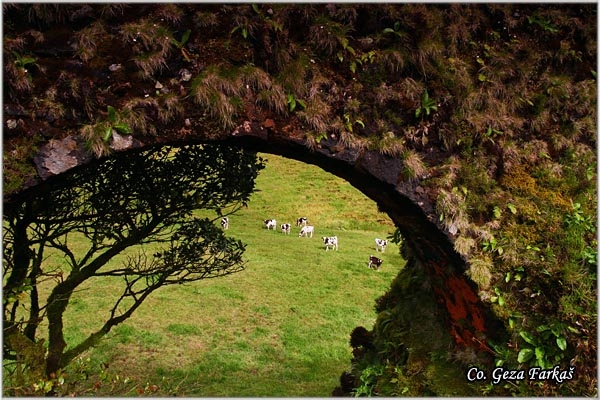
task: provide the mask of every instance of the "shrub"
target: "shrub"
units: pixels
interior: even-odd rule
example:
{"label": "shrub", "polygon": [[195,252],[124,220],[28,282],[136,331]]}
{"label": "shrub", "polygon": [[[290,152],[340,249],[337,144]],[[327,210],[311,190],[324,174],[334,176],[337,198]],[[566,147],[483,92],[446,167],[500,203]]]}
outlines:
{"label": "shrub", "polygon": [[488,257],[471,257],[469,260],[469,267],[466,273],[472,281],[473,281],[477,284],[480,290],[484,290],[488,289],[492,280],[492,271],[494,267],[492,260]]}
{"label": "shrub", "polygon": [[443,189],[440,190],[436,203],[436,210],[440,216],[440,220],[449,232],[453,235],[466,230],[469,225],[465,197],[463,193],[459,192],[458,188],[455,187],[450,191]]}
{"label": "shrub", "polygon": [[404,167],[403,173],[406,178],[410,180],[414,180],[419,179],[427,173],[427,167],[419,153],[411,149],[407,149],[402,155]]}
{"label": "shrub", "polygon": [[201,75],[193,79],[191,93],[196,104],[204,108],[209,115],[220,123],[223,129],[231,129],[234,125],[234,117],[238,110],[236,100],[241,93],[242,88],[240,76],[234,71],[228,77],[222,69],[216,66],[211,66],[202,72]]}

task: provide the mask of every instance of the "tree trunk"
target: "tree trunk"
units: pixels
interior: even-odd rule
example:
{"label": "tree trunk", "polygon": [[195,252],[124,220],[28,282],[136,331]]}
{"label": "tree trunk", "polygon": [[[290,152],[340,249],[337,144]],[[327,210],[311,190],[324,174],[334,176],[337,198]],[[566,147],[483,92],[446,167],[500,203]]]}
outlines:
{"label": "tree trunk", "polygon": [[63,328],[63,316],[69,301],[71,295],[77,284],[71,280],[68,280],[55,287],[48,300],[47,316],[49,325],[49,331],[48,354],[46,360],[46,373],[48,377],[57,372],[64,365],[61,365],[61,359],[67,344],[64,339]]}
{"label": "tree trunk", "polygon": [[[12,271],[7,280],[3,288],[3,295],[12,294],[17,289],[24,285],[31,260],[31,251],[29,245],[30,243],[27,234],[27,229],[31,220],[31,204],[28,200],[24,205],[24,212],[21,218],[16,221],[14,226],[13,255],[13,260]],[[10,313],[7,308],[7,304],[5,303],[3,312],[4,314],[4,334],[6,335],[15,327],[14,315],[9,317]]]}

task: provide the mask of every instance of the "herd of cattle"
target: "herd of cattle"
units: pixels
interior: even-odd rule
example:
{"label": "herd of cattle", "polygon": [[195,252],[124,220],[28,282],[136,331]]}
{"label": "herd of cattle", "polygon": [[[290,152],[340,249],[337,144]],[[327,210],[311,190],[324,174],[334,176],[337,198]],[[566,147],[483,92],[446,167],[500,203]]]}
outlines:
{"label": "herd of cattle", "polygon": [[[299,217],[296,222],[296,226],[301,227],[299,233],[298,237],[308,237],[312,238],[314,231],[314,226],[310,225],[307,225],[307,217]],[[325,250],[333,249],[338,250],[338,240],[337,236],[331,236],[327,237],[322,237],[325,246]],[[369,256],[368,268],[379,271],[382,264],[383,260],[373,255]],[[375,238],[375,248],[377,252],[385,252],[389,240]],[[267,230],[277,230],[277,223],[275,219],[266,219],[263,222]],[[290,235],[291,231],[291,223],[285,223],[280,225],[281,233]],[[228,217],[223,217],[221,220],[221,225],[223,229],[229,229],[229,221]]]}

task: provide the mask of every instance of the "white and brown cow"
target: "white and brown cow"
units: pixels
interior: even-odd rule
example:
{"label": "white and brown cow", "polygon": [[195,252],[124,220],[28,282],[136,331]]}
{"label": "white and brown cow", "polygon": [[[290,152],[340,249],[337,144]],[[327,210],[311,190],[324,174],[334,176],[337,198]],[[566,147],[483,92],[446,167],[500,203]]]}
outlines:
{"label": "white and brown cow", "polygon": [[329,249],[329,247],[331,247],[337,251],[338,249],[338,240],[337,236],[334,236],[330,237],[322,237],[322,239],[325,245],[327,252]]}
{"label": "white and brown cow", "polygon": [[286,234],[290,234],[291,230],[291,224],[287,223],[283,223],[285,224],[281,224],[281,229],[282,233]]}
{"label": "white and brown cow", "polygon": [[381,238],[376,238],[375,241],[376,247],[376,251],[386,252],[385,251],[386,247],[388,243],[388,240],[380,239]]}
{"label": "white and brown cow", "polygon": [[379,271],[380,268],[383,262],[381,259],[372,255],[370,255],[369,259],[368,268],[374,269],[378,271]]}
{"label": "white and brown cow", "polygon": [[312,238],[314,231],[314,226],[308,226],[309,225],[302,227],[302,228],[299,233],[299,237],[306,236],[307,238],[309,233],[311,238]]}
{"label": "white and brown cow", "polygon": [[276,230],[277,224],[275,219],[267,219],[265,220],[264,221],[265,226],[269,231],[272,227],[273,230]]}

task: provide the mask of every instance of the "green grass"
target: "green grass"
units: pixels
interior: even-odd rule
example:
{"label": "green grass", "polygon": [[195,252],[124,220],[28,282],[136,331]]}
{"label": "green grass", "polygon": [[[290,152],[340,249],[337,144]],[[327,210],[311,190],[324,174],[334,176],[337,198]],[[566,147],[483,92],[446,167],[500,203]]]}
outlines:
{"label": "green grass", "polygon": [[[257,189],[248,206],[230,217],[230,228],[226,233],[247,243],[245,271],[226,277],[163,288],[151,296],[129,320],[117,327],[96,347],[83,355],[78,371],[85,370],[88,375],[69,390],[79,394],[99,396],[175,395],[182,396],[328,396],[339,383],[339,375],[349,368],[352,356],[349,341],[350,332],[360,324],[370,330],[375,320],[374,301],[387,290],[404,263],[396,245],[390,244],[384,254],[378,254],[385,261],[380,272],[367,269],[368,256],[375,253],[374,237],[384,238],[393,232],[394,226],[386,215],[378,212],[375,204],[344,181],[313,166],[271,155],[263,155],[269,162],[257,180]],[[74,296],[74,305],[67,315],[67,342],[74,339],[80,340],[99,325],[106,314],[118,283],[99,279]],[[313,238],[299,238],[295,220],[304,215],[316,229]],[[289,221],[293,226],[291,235],[265,229],[262,220],[276,218],[278,225]],[[325,251],[321,236],[338,235],[339,251]]]}

